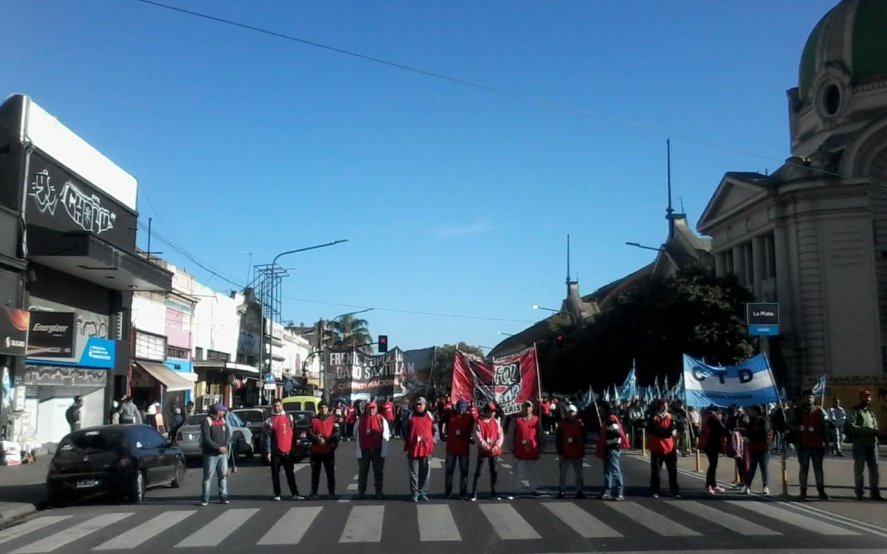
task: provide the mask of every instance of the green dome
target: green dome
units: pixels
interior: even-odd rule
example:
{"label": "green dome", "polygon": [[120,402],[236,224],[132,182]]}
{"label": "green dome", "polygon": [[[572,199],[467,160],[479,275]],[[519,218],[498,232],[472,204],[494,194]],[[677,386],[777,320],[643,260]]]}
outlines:
{"label": "green dome", "polygon": [[887,79],[887,0],[843,0],[823,17],[812,31],[803,50],[799,70],[799,90],[801,101],[809,101],[816,77],[826,64],[838,62],[848,69],[853,86]]}

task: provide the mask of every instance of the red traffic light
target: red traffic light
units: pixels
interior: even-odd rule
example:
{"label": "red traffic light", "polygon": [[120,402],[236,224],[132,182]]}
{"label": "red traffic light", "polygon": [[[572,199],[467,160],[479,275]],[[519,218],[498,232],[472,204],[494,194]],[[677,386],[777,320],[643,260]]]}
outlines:
{"label": "red traffic light", "polygon": [[555,336],[555,345],[557,349],[561,349],[564,348],[565,344],[566,338],[564,333],[557,333]]}
{"label": "red traffic light", "polygon": [[379,335],[377,343],[378,347],[378,353],[386,353],[388,350],[388,339],[387,335]]}

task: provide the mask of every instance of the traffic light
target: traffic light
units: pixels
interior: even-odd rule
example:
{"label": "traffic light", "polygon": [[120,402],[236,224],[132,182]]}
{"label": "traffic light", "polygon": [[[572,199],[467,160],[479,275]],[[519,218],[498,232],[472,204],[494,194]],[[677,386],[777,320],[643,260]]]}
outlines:
{"label": "traffic light", "polygon": [[566,339],[565,334],[563,333],[557,333],[555,336],[555,345],[556,349],[563,349],[565,345]]}
{"label": "traffic light", "polygon": [[378,353],[387,353],[388,349],[388,339],[387,335],[378,335]]}

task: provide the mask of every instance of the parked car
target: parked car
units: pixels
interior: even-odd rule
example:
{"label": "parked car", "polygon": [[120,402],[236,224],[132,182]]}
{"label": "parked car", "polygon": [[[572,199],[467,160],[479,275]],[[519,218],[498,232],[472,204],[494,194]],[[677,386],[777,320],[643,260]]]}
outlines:
{"label": "parked car", "polygon": [[232,413],[238,416],[246,425],[252,433],[252,446],[254,452],[262,452],[262,442],[265,431],[264,427],[266,418],[270,415],[271,411],[270,407],[265,406],[260,407],[246,408],[240,408],[232,410]]}
{"label": "parked car", "polygon": [[309,432],[311,419],[315,416],[315,412],[302,410],[287,410],[286,413],[292,416],[294,425],[294,442],[292,451],[296,462],[300,461],[309,455],[310,451],[311,441],[309,437]]}
{"label": "parked car", "polygon": [[144,499],[146,489],[160,485],[181,486],[186,476],[186,460],[180,448],[172,445],[154,429],[145,425],[131,424],[127,425],[109,425],[87,428],[70,433],[61,440],[50,463],[46,481],[49,501],[56,506],[70,499],[103,493],[120,494],[136,504]]}
{"label": "parked car", "polygon": [[309,411],[313,414],[318,412],[321,399],[313,396],[296,395],[283,398],[282,402],[284,410],[288,411],[292,410],[297,411]]}
{"label": "parked car", "polygon": [[[189,416],[185,423],[179,430],[176,437],[176,443],[187,459],[201,458],[202,454],[200,443],[201,423],[209,415],[205,413]],[[225,416],[227,424],[231,430],[232,448],[237,455],[242,455],[248,458],[253,456],[255,451],[253,447],[253,433],[237,415],[231,412],[226,412]]]}

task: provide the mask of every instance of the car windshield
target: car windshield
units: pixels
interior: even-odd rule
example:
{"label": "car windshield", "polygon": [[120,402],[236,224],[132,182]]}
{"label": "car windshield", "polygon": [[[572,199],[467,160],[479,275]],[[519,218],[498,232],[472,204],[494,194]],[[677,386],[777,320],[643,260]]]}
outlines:
{"label": "car windshield", "polygon": [[59,451],[65,451],[76,450],[80,452],[104,452],[118,450],[124,442],[125,434],[119,431],[91,430],[86,430],[73,433],[65,437],[59,444]]}
{"label": "car windshield", "polygon": [[264,420],[263,413],[258,410],[248,410],[244,411],[235,412],[237,416],[244,421],[248,423],[262,423]]}
{"label": "car windshield", "polygon": [[197,415],[193,415],[188,418],[185,425],[200,425],[207,416],[207,414],[201,414]]}
{"label": "car windshield", "polygon": [[307,422],[314,416],[314,413],[309,411],[287,411],[286,413],[293,417],[294,423]]}

